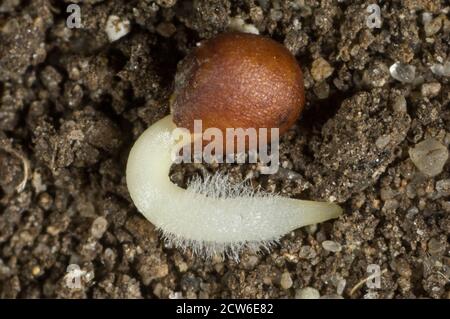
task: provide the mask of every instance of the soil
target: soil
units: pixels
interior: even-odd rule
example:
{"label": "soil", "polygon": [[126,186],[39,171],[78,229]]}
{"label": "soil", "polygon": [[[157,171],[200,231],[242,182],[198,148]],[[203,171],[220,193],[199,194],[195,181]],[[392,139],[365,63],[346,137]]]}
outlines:
{"label": "soil", "polygon": [[[301,298],[308,286],[328,298],[450,298],[450,257],[449,250],[450,214],[450,160],[433,178],[421,172],[411,160],[409,151],[430,136],[448,148],[450,143],[450,83],[448,75],[436,72],[435,65],[450,61],[450,8],[445,0],[380,1],[382,28],[367,28],[367,1],[268,0],[212,1],[182,0],[101,1],[4,0],[0,4],[0,298]],[[128,194],[124,176],[126,160],[133,142],[147,127],[170,112],[168,105],[177,64],[197,43],[236,25],[236,17],[286,46],[296,56],[304,73],[307,105],[303,115],[281,141],[281,170],[273,176],[260,175],[255,165],[180,165],[173,168],[171,179],[182,187],[195,174],[205,175],[221,169],[238,182],[249,177],[254,185],[287,197],[338,201],[345,213],[337,220],[297,230],[287,235],[267,254],[243,253],[239,262],[218,257],[206,260],[178,250],[163,242],[154,226],[137,211]],[[111,43],[104,29],[110,14],[130,22],[131,32]],[[390,74],[389,67],[396,62],[415,67],[415,77],[401,82]],[[80,2],[82,28],[68,28],[66,6],[71,2]],[[367,285],[370,265],[379,266],[381,287]],[[68,278],[75,273],[79,281],[77,287],[68,286]]]}

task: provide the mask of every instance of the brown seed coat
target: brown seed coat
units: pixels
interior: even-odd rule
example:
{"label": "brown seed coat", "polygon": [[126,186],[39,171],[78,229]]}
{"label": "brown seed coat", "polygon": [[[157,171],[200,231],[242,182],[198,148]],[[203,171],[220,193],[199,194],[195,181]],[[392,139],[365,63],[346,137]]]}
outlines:
{"label": "brown seed coat", "polygon": [[304,88],[301,70],[295,58],[285,47],[273,40],[262,36],[240,33],[224,33],[204,42],[180,62],[175,80],[175,89],[171,101],[171,107],[175,124],[193,130],[194,120],[202,119],[204,130],[210,127],[220,128],[224,133],[226,128],[279,128],[281,134],[291,127],[298,117],[304,106]]}

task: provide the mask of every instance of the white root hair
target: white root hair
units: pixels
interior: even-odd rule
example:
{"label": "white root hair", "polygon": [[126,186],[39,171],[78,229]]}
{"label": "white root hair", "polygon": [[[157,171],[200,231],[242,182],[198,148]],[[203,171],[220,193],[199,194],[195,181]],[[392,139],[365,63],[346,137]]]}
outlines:
{"label": "white root hair", "polygon": [[[275,238],[267,240],[253,241],[225,242],[225,243],[197,241],[184,238],[172,233],[166,233],[163,228],[159,228],[161,235],[167,246],[176,246],[185,253],[190,250],[196,255],[209,259],[215,256],[219,256],[223,258],[229,258],[239,262],[240,253],[245,250],[254,253],[270,252],[272,248],[279,243],[279,238]],[[237,183],[232,183],[229,176],[220,172],[216,172],[215,174],[209,175],[203,178],[197,175],[190,179],[188,183],[187,190],[194,193],[201,194],[208,197],[218,199],[249,198],[266,198],[278,196],[264,191],[259,188],[257,189],[252,188],[248,180]]]}

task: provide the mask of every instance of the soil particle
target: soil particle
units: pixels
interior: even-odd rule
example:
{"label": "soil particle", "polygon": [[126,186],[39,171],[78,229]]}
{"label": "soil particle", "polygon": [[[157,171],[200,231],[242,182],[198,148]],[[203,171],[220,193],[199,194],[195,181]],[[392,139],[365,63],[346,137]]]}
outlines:
{"label": "soil particle", "polygon": [[[316,183],[315,190],[318,196],[329,200],[332,198],[340,202],[347,200],[351,194],[359,192],[374,183],[396,157],[395,151],[398,146],[405,138],[410,125],[410,118],[407,114],[395,112],[392,108],[392,100],[382,97],[382,91],[375,90],[370,93],[362,92],[343,102],[337,114],[322,127],[322,141],[312,140],[311,147],[314,152],[315,162],[310,165],[322,164],[330,174],[326,176],[314,176]],[[376,142],[380,136],[388,137],[388,141],[383,149],[376,147]],[[322,186],[326,184],[342,185],[332,190]]]}
{"label": "soil particle", "polygon": [[304,287],[306,288],[299,289],[296,291],[295,298],[298,299],[318,299],[320,298],[320,294],[318,290],[314,288],[310,287]]}
{"label": "soil particle", "polygon": [[429,176],[434,176],[439,175],[442,171],[445,164],[448,159],[449,155],[448,148],[435,139],[429,138],[419,143],[413,148],[409,149],[409,154],[411,159],[417,168],[423,173]]}
{"label": "soil particle", "polygon": [[293,284],[293,281],[289,272],[286,272],[281,275],[280,284],[281,288],[286,290],[287,289],[291,288]]}
{"label": "soil particle", "polygon": [[0,80],[3,81],[9,80],[20,81],[22,76],[30,66],[35,66],[45,61],[46,54],[45,33],[47,29],[53,22],[53,16],[51,13],[50,3],[45,0],[39,0],[33,1],[29,8],[19,16],[10,18],[1,26],[0,37],[0,42],[3,46],[0,52]]}

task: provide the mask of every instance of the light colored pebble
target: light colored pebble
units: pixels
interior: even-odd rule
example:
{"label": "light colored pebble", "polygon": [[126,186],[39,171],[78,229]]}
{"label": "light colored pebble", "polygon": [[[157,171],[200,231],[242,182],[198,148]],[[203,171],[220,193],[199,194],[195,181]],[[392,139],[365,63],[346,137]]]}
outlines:
{"label": "light colored pebble", "polygon": [[428,242],[428,251],[431,255],[435,256],[436,255],[440,255],[444,253],[445,253],[445,244],[443,245],[440,241],[435,238],[431,238]]}
{"label": "light colored pebble", "polygon": [[282,11],[277,9],[271,9],[270,12],[270,18],[274,21],[280,21],[282,19],[283,15]]}
{"label": "light colored pebble", "polygon": [[320,294],[318,290],[314,288],[310,287],[304,287],[306,288],[298,289],[296,290],[295,297],[297,299],[318,299],[320,298]]}
{"label": "light colored pebble", "polygon": [[379,137],[378,137],[376,141],[375,140],[375,144],[379,150],[384,149],[389,143],[391,139],[390,135],[383,135]]}
{"label": "light colored pebble", "polygon": [[318,225],[316,224],[311,224],[313,225],[309,225],[305,227],[306,232],[311,235],[315,235],[314,234],[317,230],[318,229]]}
{"label": "light colored pebble", "polygon": [[425,25],[431,22],[433,16],[432,15],[430,12],[423,12],[422,15],[422,21],[423,25]]}
{"label": "light colored pebble", "polygon": [[280,286],[284,289],[286,290],[292,287],[293,283],[291,276],[289,272],[284,272],[281,276],[280,282]]}
{"label": "light colored pebble", "polygon": [[346,286],[346,280],[344,279],[342,279],[338,281],[337,287],[336,291],[338,295],[342,295],[343,292]]}
{"label": "light colored pebble", "polygon": [[372,87],[381,87],[388,83],[389,79],[390,79],[388,66],[382,62],[378,61],[376,61],[364,71],[362,81],[363,79],[363,82]]}
{"label": "light colored pebble", "polygon": [[378,292],[374,291],[370,291],[363,295],[364,300],[365,299],[379,299],[379,296]]}
{"label": "light colored pebble", "polygon": [[433,74],[437,75],[438,76],[450,77],[450,61],[445,62],[447,63],[441,64],[433,64],[430,68]]}
{"label": "light colored pebble", "polygon": [[393,103],[393,110],[398,113],[406,113],[407,111],[407,105],[405,97],[401,95],[400,95],[396,97]]}
{"label": "light colored pebble", "polygon": [[431,36],[437,33],[438,33],[442,26],[443,18],[440,16],[439,16],[434,19],[425,23],[424,26],[424,28],[426,36]]}
{"label": "light colored pebble", "polygon": [[253,34],[259,35],[259,30],[254,26],[256,25],[245,23],[245,22],[241,17],[237,16],[238,17],[234,17],[230,18],[228,28],[233,31],[235,31]]}
{"label": "light colored pebble", "polygon": [[32,185],[34,188],[37,194],[47,190],[47,185],[43,183],[42,182],[42,178],[41,174],[37,171],[34,171],[32,177]]}
{"label": "light colored pebble", "polygon": [[129,33],[131,29],[129,20],[125,19],[122,20],[121,18],[115,15],[110,15],[107,20],[106,24],[105,31],[107,34],[109,41],[112,42],[116,41],[123,37]]}
{"label": "light colored pebble", "polygon": [[169,299],[183,299],[183,297],[182,292],[171,292],[169,295]]}
{"label": "light colored pebble", "polygon": [[161,283],[157,283],[154,288],[153,290],[153,294],[159,298],[163,297],[162,296],[162,292],[164,288],[162,284]]}
{"label": "light colored pebble", "polygon": [[248,257],[248,258],[243,259],[242,262],[243,267],[247,269],[251,269],[255,267],[258,264],[259,260],[257,256],[253,255],[249,256]]}
{"label": "light colored pebble", "polygon": [[188,266],[186,262],[181,262],[177,264],[178,270],[182,273],[186,272],[188,270]]}
{"label": "light colored pebble", "polygon": [[411,159],[414,164],[422,173],[431,177],[435,176],[441,173],[445,164],[448,159],[449,155],[448,149],[442,144],[434,138],[429,138],[419,143],[413,148],[409,148],[409,154]]}
{"label": "light colored pebble", "polygon": [[315,257],[316,256],[316,252],[313,250],[311,246],[307,245],[300,247],[299,256],[300,258],[311,259]]}
{"label": "light colored pebble", "polygon": [[438,197],[441,197],[450,196],[450,179],[443,179],[445,180],[440,180],[436,182],[436,189]]}
{"label": "light colored pebble", "polygon": [[340,252],[342,248],[340,244],[334,241],[328,240],[322,242],[322,246],[325,250],[333,252]]}
{"label": "light colored pebble", "polygon": [[441,89],[441,84],[438,82],[435,82],[431,83],[424,83],[421,88],[421,90],[422,96],[427,97],[433,97],[439,94],[439,93]]}
{"label": "light colored pebble", "polygon": [[315,60],[312,64],[311,70],[311,74],[315,81],[320,82],[327,78],[333,73],[334,69],[324,58],[320,57],[319,58]]}
{"label": "light colored pebble", "polygon": [[393,64],[392,64],[389,69],[391,76],[398,81],[402,82],[403,83],[411,83],[414,81],[415,77],[415,72],[416,70],[415,66],[410,65],[401,63],[402,62],[397,62]]}
{"label": "light colored pebble", "polygon": [[41,271],[41,268],[38,266],[34,266],[32,269],[32,275],[36,277],[36,276],[40,275]]}
{"label": "light colored pebble", "polygon": [[102,216],[100,216],[93,221],[91,228],[91,233],[94,238],[100,239],[104,234],[107,229],[108,223],[106,219]]}
{"label": "light colored pebble", "polygon": [[328,98],[330,92],[330,88],[327,82],[325,81],[318,83],[314,86],[313,90],[316,96],[320,99],[324,99]]}

